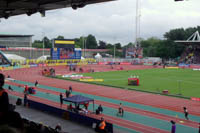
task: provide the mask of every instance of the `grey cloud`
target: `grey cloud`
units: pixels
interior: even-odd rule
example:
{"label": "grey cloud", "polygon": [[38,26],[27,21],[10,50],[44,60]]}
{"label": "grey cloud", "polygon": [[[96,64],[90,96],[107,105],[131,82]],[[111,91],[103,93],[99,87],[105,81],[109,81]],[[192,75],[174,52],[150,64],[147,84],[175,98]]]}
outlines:
{"label": "grey cloud", "polygon": [[[42,36],[43,31],[47,37],[51,38],[59,36],[57,35],[62,35],[66,38],[74,38],[82,36],[87,36],[88,34],[92,34],[96,36],[97,40],[103,40],[112,43],[121,42],[122,44],[126,44],[135,40],[135,0],[117,0],[119,1],[98,4],[94,5],[89,5],[81,9],[75,10],[70,9],[72,8],[60,9],[46,12],[46,17],[42,18],[39,14],[35,14],[30,17],[23,15],[12,17],[7,20],[2,20],[0,24],[0,33],[21,34],[35,34],[34,39],[41,39],[43,35]],[[141,38],[148,38],[154,36],[162,39],[164,33],[170,30],[170,29],[184,27],[184,28],[197,26],[199,24],[200,16],[199,14],[200,10],[199,6],[200,2],[199,0],[193,0],[182,2],[174,2],[174,0],[141,0]]]}

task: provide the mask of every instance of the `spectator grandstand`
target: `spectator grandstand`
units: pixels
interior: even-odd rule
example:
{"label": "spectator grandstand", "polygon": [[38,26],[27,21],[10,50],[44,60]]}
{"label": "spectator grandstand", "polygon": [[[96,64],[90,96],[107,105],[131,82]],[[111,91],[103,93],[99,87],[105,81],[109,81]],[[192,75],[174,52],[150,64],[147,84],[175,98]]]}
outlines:
{"label": "spectator grandstand", "polygon": [[183,52],[179,62],[181,63],[192,64],[200,64],[200,35],[198,31],[197,31],[191,35],[187,40],[183,41],[178,41],[180,40],[174,41],[181,44],[182,44],[186,46],[185,51]]}

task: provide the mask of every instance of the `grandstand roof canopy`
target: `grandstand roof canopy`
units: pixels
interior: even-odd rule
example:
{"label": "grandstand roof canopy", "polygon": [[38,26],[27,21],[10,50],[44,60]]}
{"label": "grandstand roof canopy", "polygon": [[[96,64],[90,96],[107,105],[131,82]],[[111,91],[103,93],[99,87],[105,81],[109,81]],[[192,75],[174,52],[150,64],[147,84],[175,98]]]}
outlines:
{"label": "grandstand roof canopy", "polygon": [[0,18],[4,18],[7,19],[8,17],[22,14],[26,14],[29,16],[35,13],[40,12],[42,16],[45,16],[45,11],[47,10],[51,10],[55,9],[71,7],[74,9],[81,8],[89,4],[101,3],[102,2],[115,1],[113,0],[0,0]]}
{"label": "grandstand roof canopy", "polygon": [[7,34],[0,34],[0,37],[31,37],[35,35],[16,35],[12,34],[14,35],[10,34],[11,35]]}
{"label": "grandstand roof canopy", "polygon": [[177,43],[188,45],[200,45],[200,41],[174,41]]}
{"label": "grandstand roof canopy", "polygon": [[183,41],[181,40],[177,40],[174,42],[179,43],[187,45],[200,45],[200,35],[198,31],[197,31],[191,35],[188,39]]}

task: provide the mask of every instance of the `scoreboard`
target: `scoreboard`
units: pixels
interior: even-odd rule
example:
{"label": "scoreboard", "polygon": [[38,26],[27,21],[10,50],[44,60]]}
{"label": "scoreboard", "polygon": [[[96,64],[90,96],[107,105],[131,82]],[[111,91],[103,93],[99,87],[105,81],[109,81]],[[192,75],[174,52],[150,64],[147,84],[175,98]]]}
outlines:
{"label": "scoreboard", "polygon": [[55,39],[54,42],[54,48],[51,49],[51,59],[57,59],[55,60],[60,59],[81,59],[81,50],[80,48],[78,49],[75,48],[75,40],[71,39]]}
{"label": "scoreboard", "polygon": [[69,39],[55,39],[54,42],[54,48],[75,48],[75,40]]}
{"label": "scoreboard", "polygon": [[52,48],[51,51],[51,59],[55,60],[64,59],[81,59],[81,55],[82,53],[80,48],[71,49],[67,48]]}

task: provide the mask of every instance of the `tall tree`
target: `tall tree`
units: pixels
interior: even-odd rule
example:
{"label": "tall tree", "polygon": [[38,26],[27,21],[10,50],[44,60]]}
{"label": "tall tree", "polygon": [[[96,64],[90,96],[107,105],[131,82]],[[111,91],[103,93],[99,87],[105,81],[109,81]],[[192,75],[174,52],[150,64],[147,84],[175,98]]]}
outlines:
{"label": "tall tree", "polygon": [[64,36],[59,35],[56,39],[65,39]]}
{"label": "tall tree", "polygon": [[106,49],[112,49],[114,46],[113,45],[109,43],[109,44],[106,45]]}
{"label": "tall tree", "polygon": [[101,49],[106,49],[106,42],[100,40],[99,43],[99,44],[98,48]]}
{"label": "tall tree", "polygon": [[178,28],[180,29],[173,29],[168,32],[165,33],[164,36],[167,40],[174,40],[172,41],[179,40],[185,40],[186,38],[185,30],[182,28]]}
{"label": "tall tree", "polygon": [[81,48],[81,42],[80,38],[76,38],[74,39],[75,41],[75,48]]}
{"label": "tall tree", "polygon": [[97,49],[98,46],[97,43],[95,36],[94,36],[90,34],[91,35],[88,35],[86,42],[86,48],[89,49]]}
{"label": "tall tree", "polygon": [[[123,57],[123,53],[119,51],[116,49],[115,52],[115,56],[118,57]],[[114,58],[114,49],[113,48],[109,50],[108,53],[109,54],[113,56]]]}
{"label": "tall tree", "polygon": [[117,46],[116,47],[116,49],[122,49],[121,44],[119,43],[117,43],[113,45]]}
{"label": "tall tree", "polygon": [[49,40],[48,37],[45,36],[42,41],[44,41],[44,48],[52,48],[52,40]]}
{"label": "tall tree", "polygon": [[141,41],[141,46],[143,49],[143,56],[146,57],[153,57],[157,56],[157,49],[160,44],[162,40],[158,39],[154,37],[153,37],[151,38],[150,38],[146,40]]}
{"label": "tall tree", "polygon": [[40,40],[36,40],[32,43],[32,47],[37,48],[42,48],[43,46],[43,42]]}
{"label": "tall tree", "polygon": [[123,48],[126,48],[134,46],[134,43],[130,42],[128,44],[123,46]]}

